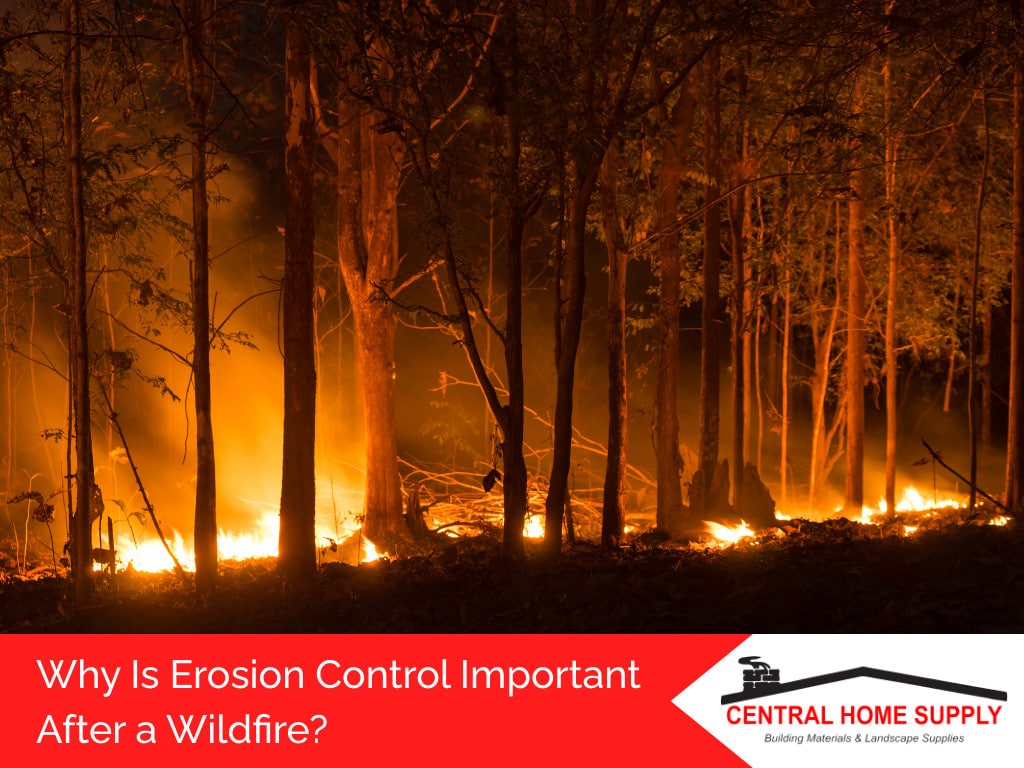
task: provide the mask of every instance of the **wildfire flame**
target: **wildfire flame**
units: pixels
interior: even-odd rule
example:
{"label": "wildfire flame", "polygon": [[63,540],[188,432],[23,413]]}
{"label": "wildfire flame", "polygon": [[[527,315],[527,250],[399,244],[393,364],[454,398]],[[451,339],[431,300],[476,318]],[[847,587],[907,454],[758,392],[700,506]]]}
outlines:
{"label": "wildfire flame", "polygon": [[[249,530],[239,532],[220,530],[217,539],[219,561],[238,561],[256,558],[272,558],[278,556],[278,541],[279,519],[278,514],[269,512],[260,516]],[[120,565],[142,572],[159,572],[171,570],[174,566],[162,542],[153,538],[137,541],[125,534],[118,537],[116,546]],[[177,560],[185,571],[195,571],[194,551],[178,531],[171,529],[166,538],[169,546]],[[373,543],[362,536],[360,562],[367,563],[389,556],[385,553],[379,553]],[[333,538],[318,531],[318,538]],[[358,530],[349,535],[346,539],[359,535]]]}
{"label": "wildfire flame", "polygon": [[745,521],[742,520],[738,525],[728,526],[712,521],[703,521],[706,532],[710,534],[720,546],[725,546],[734,544],[745,538],[750,538],[756,536],[755,532],[751,529]]}
{"label": "wildfire flame", "polygon": [[377,550],[374,544],[368,539],[364,537],[362,540],[362,550],[361,563],[367,563],[374,562],[380,559],[387,558],[389,554],[385,553],[381,554]]}
{"label": "wildfire flame", "polygon": [[[902,495],[896,506],[896,513],[921,513],[927,517],[936,511],[961,509],[966,507],[966,503],[961,499],[949,497],[940,498],[933,494],[931,499],[926,499],[922,493],[913,486],[908,486],[903,489]],[[870,524],[874,523],[873,517],[887,514],[887,503],[882,499],[875,508],[864,506],[859,522]]]}
{"label": "wildfire flame", "polygon": [[524,525],[524,537],[532,539],[542,539],[545,533],[544,528],[545,528],[543,516],[534,515],[527,518]]}

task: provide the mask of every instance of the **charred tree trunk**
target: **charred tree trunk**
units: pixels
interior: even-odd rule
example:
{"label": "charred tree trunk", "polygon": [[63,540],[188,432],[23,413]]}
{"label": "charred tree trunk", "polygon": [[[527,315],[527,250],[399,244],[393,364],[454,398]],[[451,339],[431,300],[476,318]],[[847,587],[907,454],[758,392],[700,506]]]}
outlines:
{"label": "charred tree trunk", "polygon": [[893,102],[891,60],[887,54],[883,69],[884,109],[886,130],[885,155],[885,182],[888,270],[884,348],[885,346],[886,428],[885,457],[885,497],[887,512],[892,515],[895,511],[896,487],[896,455],[898,424],[897,392],[898,378],[896,347],[896,324],[899,254],[900,250],[899,233],[899,221],[896,194],[896,166],[899,140],[892,122],[895,118],[891,111]]}
{"label": "charred tree trunk", "polygon": [[608,401],[609,413],[607,459],[603,491],[601,544],[603,548],[618,547],[623,531],[628,432],[626,327],[626,282],[627,254],[618,223],[617,197],[618,147],[614,142],[609,148],[601,175],[601,214],[602,230],[608,258],[607,350],[608,360]]}
{"label": "charred tree trunk", "polygon": [[337,167],[337,240],[338,256],[353,312],[363,413],[366,465],[364,527],[367,537],[380,547],[392,549],[407,536],[402,515],[401,479],[398,467],[394,393],[396,320],[392,304],[378,291],[395,279],[398,266],[397,199],[401,178],[399,166],[400,147],[393,134],[381,134],[371,128],[372,117],[358,100],[344,93],[339,104]]}
{"label": "charred tree trunk", "polygon": [[678,219],[678,200],[685,168],[684,150],[695,113],[696,99],[685,84],[672,111],[662,150],[662,165],[657,177],[656,226],[659,237],[657,248],[659,285],[658,328],[658,371],[655,407],[656,486],[657,492],[656,525],[659,530],[670,531],[677,526],[682,507],[681,475],[684,470],[679,448],[678,398],[680,339],[679,319],[680,307],[680,239]]}
{"label": "charred tree trunk", "polygon": [[733,467],[733,505],[736,510],[742,510],[747,457],[746,446],[751,411],[748,400],[750,349],[748,326],[750,312],[748,267],[745,251],[749,224],[748,189],[743,184],[748,146],[748,125],[745,114],[746,74],[743,62],[739,64],[740,116],[737,141],[738,171],[734,173],[733,184],[739,188],[730,199],[729,218],[731,229],[732,302],[731,345],[731,356],[733,372],[732,405],[733,435],[732,447]]}
{"label": "charred tree trunk", "polygon": [[980,413],[979,436],[981,445],[987,448],[992,445],[992,374],[991,370],[992,354],[992,332],[993,314],[991,301],[986,300],[982,312],[982,354],[979,362],[980,386]]}
{"label": "charred tree trunk", "polygon": [[[527,476],[523,451],[525,394],[522,335],[523,297],[522,278],[522,245],[526,216],[518,204],[510,210],[506,237],[508,252],[505,342],[505,357],[508,380],[508,404],[495,416],[502,433],[504,527],[503,525],[503,555],[511,560],[521,559],[525,555],[523,538],[527,504]],[[517,131],[511,131],[510,149],[517,165],[520,149]]]}
{"label": "charred tree trunk", "polygon": [[217,572],[217,535],[215,461],[212,415],[210,352],[209,257],[209,204],[207,192],[207,164],[209,121],[212,98],[212,82],[208,67],[208,26],[214,9],[211,0],[189,0],[181,15],[188,25],[183,40],[187,92],[191,115],[192,139],[192,182],[193,250],[191,262],[193,353],[192,363],[196,428],[196,490],[194,520],[194,542],[196,565],[196,584],[201,593],[214,588]]}
{"label": "charred tree trunk", "polygon": [[985,140],[982,167],[978,184],[975,217],[974,245],[972,262],[971,295],[968,328],[968,390],[967,394],[970,454],[969,465],[969,491],[968,514],[972,514],[977,500],[978,447],[979,427],[977,372],[978,367],[977,352],[977,319],[980,288],[980,262],[981,256],[983,216],[989,163],[990,145],[987,95],[986,86],[981,84],[981,101],[984,135]]}
{"label": "charred tree trunk", "polygon": [[310,42],[303,28],[304,20],[291,17],[286,20],[286,152],[285,156],[286,204],[285,261],[282,283],[282,304],[284,368],[284,434],[278,571],[288,579],[307,579],[316,569],[315,514],[315,424],[316,378],[314,347],[315,337],[313,306],[315,283],[314,270],[312,198],[314,165],[313,113],[311,95],[312,62]]}
{"label": "charred tree trunk", "polygon": [[556,558],[561,551],[563,523],[571,459],[575,366],[581,334],[586,283],[585,258],[585,242],[588,213],[601,165],[599,161],[578,165],[573,174],[573,198],[570,206],[568,241],[566,250],[565,307],[558,347],[559,353],[556,366],[556,400],[554,418],[552,462],[549,489],[545,504],[545,554],[550,558]]}
{"label": "charred tree trunk", "polygon": [[863,266],[864,240],[864,202],[865,186],[864,171],[856,170],[850,176],[851,197],[849,203],[847,349],[846,372],[846,445],[847,463],[844,507],[848,513],[860,515],[863,505],[864,420],[864,360],[866,352],[865,335],[866,284]]}
{"label": "charred tree trunk", "polygon": [[607,321],[608,341],[608,398],[609,416],[606,470],[603,491],[601,543],[605,549],[618,546],[623,530],[628,432],[626,328],[626,251],[621,242],[618,228],[615,195],[615,174],[617,170],[615,157],[610,153],[606,160],[606,178],[602,186],[602,224],[608,256],[609,272]]}
{"label": "charred tree trunk", "polygon": [[80,0],[64,0],[64,20],[67,37],[63,78],[64,104],[66,239],[66,258],[69,275],[71,316],[69,326],[70,379],[72,390],[76,468],[75,475],[75,504],[71,520],[70,545],[76,605],[82,606],[90,604],[93,594],[91,529],[91,502],[95,482],[91,430],[89,332],[86,234],[85,230],[82,131],[81,57],[82,23]]}
{"label": "charred tree trunk", "polygon": [[[808,507],[813,509],[817,502],[818,490],[826,483],[829,450],[834,432],[841,420],[838,414],[832,428],[826,429],[826,399],[832,366],[832,349],[841,302],[839,287],[839,266],[841,262],[841,227],[840,204],[837,200],[835,215],[834,273],[836,288],[834,300],[824,330],[818,312],[813,313],[810,323],[813,337],[814,365],[811,380],[811,398],[812,417],[811,448],[808,497]],[[825,295],[825,264],[822,258],[817,285],[817,304],[821,304]]]}
{"label": "charred tree trunk", "polygon": [[1009,383],[1007,449],[1005,491],[1005,503],[1011,514],[1020,517],[1024,501],[1024,483],[1021,478],[1024,467],[1024,51],[1018,50],[1023,42],[1018,31],[1018,49],[1014,50],[1013,111],[1013,238],[1011,274],[1010,378]]}
{"label": "charred tree trunk", "polygon": [[700,368],[699,437],[699,467],[704,486],[699,493],[704,507],[697,512],[707,514],[728,500],[716,498],[714,479],[718,462],[719,449],[720,407],[719,385],[720,375],[719,301],[721,252],[721,204],[716,201],[719,196],[720,158],[720,130],[719,83],[720,53],[718,45],[713,45],[706,60],[705,124],[704,160],[707,179],[705,194],[706,209],[704,220],[702,330],[702,350]]}
{"label": "charred tree trunk", "polygon": [[395,375],[394,348],[396,323],[393,311],[386,301],[373,299],[369,293],[354,296],[353,307],[365,430],[366,475],[364,505],[364,535],[381,548],[391,550],[406,536],[402,517],[393,513],[394,508],[401,509],[402,497],[401,480],[397,464],[397,447],[394,402]]}

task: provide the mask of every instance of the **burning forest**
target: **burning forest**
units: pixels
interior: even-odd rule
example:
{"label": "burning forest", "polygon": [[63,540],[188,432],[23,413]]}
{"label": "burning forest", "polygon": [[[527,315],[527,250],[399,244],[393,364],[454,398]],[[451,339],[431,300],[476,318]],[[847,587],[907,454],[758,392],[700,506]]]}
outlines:
{"label": "burning forest", "polygon": [[0,502],[0,631],[1020,631],[1024,623],[1021,516],[1024,449],[1024,32],[1005,2],[946,7],[869,2],[824,5],[512,2],[227,4],[185,0],[129,8],[109,2],[10,0],[0,18]]}

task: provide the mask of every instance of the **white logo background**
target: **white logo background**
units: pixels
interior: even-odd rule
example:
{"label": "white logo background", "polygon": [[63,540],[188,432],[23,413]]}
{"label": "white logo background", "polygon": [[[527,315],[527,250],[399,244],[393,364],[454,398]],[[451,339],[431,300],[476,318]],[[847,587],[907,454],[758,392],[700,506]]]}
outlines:
{"label": "white logo background", "polygon": [[[1024,766],[1024,643],[1021,635],[753,635],[675,698],[672,702],[754,768],[884,767],[922,764],[934,768],[961,768],[979,763],[991,768]],[[733,724],[727,721],[728,705],[721,704],[721,696],[743,691],[743,671],[751,669],[737,660],[751,655],[779,670],[781,683],[863,667],[1007,692],[1006,702],[865,677],[735,703],[738,707],[801,706],[805,714],[812,705],[835,724]],[[848,707],[906,707],[906,724],[842,724],[841,708]],[[932,707],[975,707],[989,724],[980,724],[977,718],[945,724],[916,724],[915,719],[919,705],[930,715]],[[917,743],[888,743],[870,740],[882,736],[918,736]],[[809,741],[810,734],[850,737],[850,743]],[[955,738],[944,743],[925,742],[926,736],[932,739],[949,735]],[[995,724],[989,708],[1001,707]]]}

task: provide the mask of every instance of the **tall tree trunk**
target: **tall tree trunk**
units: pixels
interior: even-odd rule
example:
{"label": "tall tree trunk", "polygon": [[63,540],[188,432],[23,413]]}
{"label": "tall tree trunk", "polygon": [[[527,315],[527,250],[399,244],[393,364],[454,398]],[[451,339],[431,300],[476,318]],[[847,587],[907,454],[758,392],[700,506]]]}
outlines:
{"label": "tall tree trunk", "polygon": [[[790,394],[790,378],[789,369],[791,356],[792,334],[792,276],[788,266],[784,271],[782,336],[780,358],[779,394],[780,406],[780,460],[779,471],[780,493],[779,504],[784,507],[788,503],[790,476],[789,472]],[[791,256],[787,253],[786,259]]]}
{"label": "tall tree trunk", "polygon": [[1024,42],[1018,30],[1017,48],[1013,51],[1014,78],[1013,83],[1013,239],[1011,269],[1011,310],[1007,450],[1005,488],[1005,502],[1012,515],[1020,517],[1024,502],[1024,484],[1021,479],[1024,468],[1024,52],[1019,49]]}
{"label": "tall tree trunk", "polygon": [[656,525],[661,530],[670,530],[672,518],[682,509],[681,475],[683,468],[679,447],[679,431],[678,414],[680,333],[679,324],[680,302],[680,236],[678,218],[678,203],[685,167],[684,153],[695,112],[696,98],[685,84],[669,118],[670,129],[666,131],[662,151],[662,163],[656,179],[656,230],[659,234],[657,249],[659,287],[658,324],[658,368],[655,407],[656,490],[657,494]]}
{"label": "tall tree trunk", "polygon": [[[885,473],[885,494],[886,508],[889,514],[895,514],[896,482],[896,455],[898,424],[897,392],[898,380],[896,349],[896,322],[899,256],[899,222],[896,195],[896,167],[899,138],[894,127],[892,72],[891,58],[887,53],[883,68],[883,79],[884,121],[886,129],[885,154],[885,184],[888,266],[887,294],[884,344],[885,350],[886,414]],[[887,13],[892,9],[890,3]]]}
{"label": "tall tree trunk", "polygon": [[76,470],[75,475],[76,492],[70,535],[72,572],[74,580],[76,605],[83,606],[91,602],[93,595],[91,526],[91,505],[95,483],[91,428],[89,332],[86,234],[85,229],[82,139],[81,45],[83,31],[80,0],[64,0],[64,20],[67,37],[63,78],[64,97],[65,181],[66,203],[66,255],[71,293],[71,313],[69,334],[70,376],[73,403]]}
{"label": "tall tree trunk", "polygon": [[978,362],[977,357],[977,318],[980,289],[980,261],[981,257],[983,217],[986,194],[990,149],[987,90],[983,82],[981,88],[981,103],[985,143],[982,166],[978,186],[976,203],[971,285],[971,297],[968,328],[968,415],[970,454],[969,467],[969,491],[968,514],[972,514],[976,503],[977,491],[978,448],[979,426],[977,375]]}
{"label": "tall tree trunk", "polygon": [[[836,201],[835,215],[834,274],[836,285],[835,298],[829,313],[828,322],[824,330],[820,331],[820,321],[815,314],[812,326],[814,353],[814,366],[811,381],[812,413],[811,449],[808,497],[808,507],[813,509],[817,503],[818,491],[825,484],[827,472],[828,454],[835,425],[830,429],[826,429],[826,399],[832,364],[832,350],[841,302],[841,294],[839,290],[842,236],[841,229],[840,202]],[[819,306],[824,297],[825,267],[823,262],[820,268],[817,294]]]}
{"label": "tall tree trunk", "polygon": [[588,212],[603,158],[591,158],[583,165],[578,165],[573,173],[573,195],[569,210],[568,240],[566,249],[565,312],[558,344],[558,356],[556,364],[556,399],[554,417],[552,462],[548,493],[545,503],[545,530],[544,549],[547,557],[556,558],[561,550],[564,510],[567,499],[572,440],[575,365],[581,335],[586,282],[585,259],[585,243]]}
{"label": "tall tree trunk", "polygon": [[703,260],[702,343],[700,369],[699,420],[699,467],[703,487],[699,489],[702,508],[700,512],[710,512],[728,500],[715,497],[715,478],[719,453],[720,406],[719,388],[720,370],[719,302],[721,251],[721,204],[714,202],[719,196],[720,164],[720,125],[719,88],[720,50],[717,44],[711,47],[705,65],[705,122],[704,155],[705,173],[708,179],[705,191],[705,202]]}
{"label": "tall tree trunk", "polygon": [[618,546],[623,532],[628,433],[626,327],[626,284],[627,254],[619,227],[617,201],[618,147],[613,142],[606,155],[601,176],[600,198],[602,231],[608,258],[607,350],[608,360],[608,402],[609,414],[606,469],[603,492],[601,544],[604,549]]}
{"label": "tall tree trunk", "polygon": [[[502,431],[504,525],[503,530],[503,553],[506,559],[517,560],[524,556],[523,532],[527,507],[527,476],[523,451],[525,394],[522,333],[523,305],[522,264],[523,233],[527,217],[518,204],[510,209],[506,238],[508,252],[505,342],[505,357],[508,382],[508,402],[500,414],[493,414]],[[517,130],[511,130],[510,151],[518,167],[520,147]]]}
{"label": "tall tree trunk", "polygon": [[992,352],[992,332],[993,314],[991,301],[986,300],[982,312],[982,353],[979,368],[981,390],[980,395],[980,414],[979,436],[981,445],[987,448],[992,445],[992,376],[991,372]]}
{"label": "tall tree trunk", "polygon": [[[955,288],[950,327],[948,365],[943,400],[943,412],[949,414],[956,369],[956,355],[958,348],[958,335],[956,331],[960,304],[961,281],[958,273],[955,282]],[[959,246],[955,248],[954,264],[959,264]]]}
{"label": "tall tree trunk", "polygon": [[866,352],[865,333],[866,284],[863,266],[864,241],[865,173],[861,170],[854,170],[850,176],[850,185],[848,249],[848,284],[846,387],[846,447],[847,461],[844,508],[850,514],[861,515],[863,504],[864,422],[864,360]]}
{"label": "tall tree trunk", "polygon": [[180,13],[188,26],[183,37],[183,47],[187,92],[191,115],[192,139],[192,184],[193,250],[191,262],[193,353],[192,365],[196,424],[196,491],[194,517],[194,542],[196,565],[196,585],[201,593],[214,588],[217,572],[217,534],[215,460],[212,418],[210,355],[209,257],[209,204],[207,190],[207,164],[209,121],[212,98],[212,81],[209,69],[209,26],[214,7],[211,0],[188,0]]}
{"label": "tall tree trunk", "polygon": [[742,60],[738,66],[740,109],[741,113],[737,137],[737,171],[733,175],[733,184],[740,187],[730,199],[732,294],[731,355],[733,371],[732,405],[733,435],[732,447],[733,467],[733,505],[736,510],[743,509],[744,476],[747,453],[746,447],[751,411],[749,399],[750,336],[748,329],[751,312],[749,270],[745,252],[747,233],[749,229],[749,196],[747,187],[743,185],[748,152],[749,124],[746,117],[746,94],[747,84],[745,64]]}
{"label": "tall tree trunk", "polygon": [[285,262],[282,283],[282,329],[284,360],[284,434],[278,571],[288,579],[304,579],[316,572],[315,520],[315,418],[316,384],[313,307],[315,283],[314,270],[312,198],[314,165],[313,114],[311,96],[312,60],[310,43],[300,18],[291,17],[286,20],[285,76],[286,80],[286,147],[285,151],[286,207]]}
{"label": "tall tree trunk", "polygon": [[381,548],[392,551],[407,533],[401,514],[401,479],[397,465],[397,446],[394,403],[395,374],[394,351],[396,322],[393,311],[385,301],[373,300],[368,293],[353,297],[353,308],[359,364],[359,376],[362,396],[366,462],[364,535]]}
{"label": "tall tree trunk", "polygon": [[[372,127],[380,115],[367,112],[362,102],[345,92],[338,102],[337,187],[337,245],[339,262],[353,312],[362,403],[366,461],[364,508],[364,532],[377,546],[393,551],[409,535],[403,516],[395,421],[395,342],[396,320],[392,304],[378,296],[378,287],[390,284],[398,273],[398,216],[397,199],[401,181],[402,146],[394,133],[380,133]],[[349,74],[351,89],[362,87],[354,68]],[[349,45],[354,56],[361,47],[355,39]],[[386,62],[386,51],[373,52]]]}

